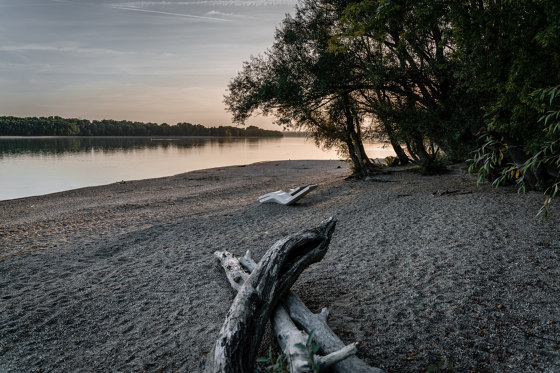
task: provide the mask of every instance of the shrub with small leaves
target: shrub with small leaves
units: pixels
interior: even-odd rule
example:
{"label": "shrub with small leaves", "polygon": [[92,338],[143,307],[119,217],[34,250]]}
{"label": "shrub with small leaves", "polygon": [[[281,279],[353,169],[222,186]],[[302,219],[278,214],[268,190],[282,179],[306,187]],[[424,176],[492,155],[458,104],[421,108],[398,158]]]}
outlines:
{"label": "shrub with small leaves", "polygon": [[560,95],[560,85],[550,88],[535,90],[532,95],[539,104],[542,115],[539,120],[544,126],[541,142],[533,146],[530,156],[525,162],[518,164],[510,163],[504,165],[505,155],[508,147],[501,142],[494,139],[490,136],[486,136],[484,144],[477,151],[472,159],[468,160],[469,165],[468,172],[478,172],[478,184],[487,179],[492,180],[494,185],[498,186],[513,182],[517,184],[519,193],[526,193],[526,178],[538,169],[544,169],[549,178],[541,188],[544,192],[545,200],[537,215],[542,216],[543,220],[548,219],[549,209],[551,203],[558,194],[560,189],[560,106],[558,102]]}

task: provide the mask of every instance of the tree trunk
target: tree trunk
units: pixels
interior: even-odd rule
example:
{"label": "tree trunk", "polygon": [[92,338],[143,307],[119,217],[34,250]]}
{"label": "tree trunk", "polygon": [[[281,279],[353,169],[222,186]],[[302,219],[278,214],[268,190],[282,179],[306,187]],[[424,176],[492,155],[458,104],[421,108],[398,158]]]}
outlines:
{"label": "tree trunk", "polygon": [[391,144],[399,160],[400,165],[404,165],[409,164],[410,160],[406,153],[402,148],[398,140],[395,135],[394,131],[390,124],[383,120],[383,125],[388,136]]}
{"label": "tree trunk", "polygon": [[346,123],[346,139],[345,141],[348,147],[349,153],[353,163],[354,173],[358,176],[365,176],[371,173],[375,167],[375,166],[367,156],[361,136],[361,131],[357,116],[352,111],[352,110],[348,95],[343,95],[343,102],[344,112]]}
{"label": "tree trunk", "polygon": [[419,156],[421,162],[425,164],[430,164],[433,160],[433,159],[430,155],[426,149],[424,139],[422,135],[423,134],[417,133],[413,135],[413,141],[415,145],[417,155]]}
{"label": "tree trunk", "polygon": [[352,164],[353,175],[360,176],[364,176],[368,174],[367,169],[365,169],[360,157],[358,155],[355,149],[354,143],[352,142],[350,138],[347,138],[345,142],[346,142],[347,147]]}
{"label": "tree trunk", "polygon": [[253,272],[243,283],[231,306],[217,339],[206,366],[206,372],[217,373],[248,373],[252,371],[256,360],[256,356],[266,324],[274,309],[305,268],[311,264],[321,260],[327,252],[329,243],[336,224],[335,220],[331,218],[320,226],[280,240],[273,245],[265,254]]}

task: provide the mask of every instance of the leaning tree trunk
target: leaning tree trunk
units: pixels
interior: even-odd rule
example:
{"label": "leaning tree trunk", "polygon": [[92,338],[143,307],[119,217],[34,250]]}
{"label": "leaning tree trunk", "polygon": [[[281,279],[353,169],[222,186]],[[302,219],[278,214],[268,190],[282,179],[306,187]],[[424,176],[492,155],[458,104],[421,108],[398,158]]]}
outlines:
{"label": "leaning tree trunk", "polygon": [[343,95],[343,105],[345,118],[346,122],[345,131],[346,140],[345,141],[348,147],[349,154],[353,163],[354,173],[358,176],[365,176],[371,173],[375,167],[372,161],[367,157],[361,136],[360,124],[359,124],[357,116],[352,112],[352,110],[348,95]]}
{"label": "leaning tree trunk", "polygon": [[399,160],[400,165],[404,165],[409,164],[410,160],[406,153],[402,148],[392,127],[387,121],[383,121],[383,125],[387,134],[394,151],[397,156]]}
{"label": "leaning tree trunk", "polygon": [[352,162],[353,167],[352,168],[354,177],[355,176],[364,176],[368,174],[367,168],[365,168],[362,162],[355,149],[355,146],[353,142],[349,137],[345,142],[346,143],[349,155]]}
{"label": "leaning tree trunk", "polygon": [[304,231],[276,242],[266,253],[250,276],[245,280],[231,306],[205,368],[207,372],[218,373],[250,373],[255,363],[259,345],[267,322],[282,296],[286,293],[306,267],[322,259],[326,253],[336,223],[334,219],[330,218],[324,224],[317,228]]}

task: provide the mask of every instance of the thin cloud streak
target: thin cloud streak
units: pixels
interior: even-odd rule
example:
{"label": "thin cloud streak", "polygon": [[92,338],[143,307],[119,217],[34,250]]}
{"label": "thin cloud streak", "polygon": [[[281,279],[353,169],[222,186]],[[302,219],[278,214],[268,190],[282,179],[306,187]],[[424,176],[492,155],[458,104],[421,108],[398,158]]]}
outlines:
{"label": "thin cloud streak", "polygon": [[[295,6],[296,0],[36,0],[5,1],[0,0],[0,5],[9,5],[0,9],[0,103],[0,110],[4,115],[33,116],[56,115],[96,119],[107,118],[172,123],[185,122],[208,124],[230,124],[230,114],[224,110],[223,95],[228,82],[235,75],[245,59],[263,51],[272,43],[275,26]],[[251,124],[274,128],[269,118],[251,119]]]}
{"label": "thin cloud streak", "polygon": [[179,1],[175,2],[169,1],[135,1],[118,4],[119,3],[114,3],[115,6],[120,6],[140,8],[147,7],[156,6],[179,5],[197,5],[220,6],[255,7],[296,5],[297,0],[195,0],[193,1]]}
{"label": "thin cloud streak", "polygon": [[177,16],[189,18],[209,20],[215,21],[226,22],[230,22],[230,20],[219,18],[203,16],[199,16],[180,13],[165,12],[152,10],[143,9],[131,7],[126,7],[114,5],[109,6],[114,9],[125,10],[135,11],[158,14],[167,15]]}
{"label": "thin cloud streak", "polygon": [[222,16],[235,18],[250,19],[259,19],[257,18],[239,14],[229,13],[222,12],[214,10],[213,10],[206,13],[207,16]]}
{"label": "thin cloud streak", "polygon": [[95,48],[89,48],[69,46],[44,45],[34,44],[26,44],[22,45],[0,46],[0,51],[5,52],[10,52],[15,53],[40,51],[43,52],[69,52],[73,53],[96,54],[125,55],[129,55],[136,54],[136,52],[127,52],[116,50],[111,49]]}

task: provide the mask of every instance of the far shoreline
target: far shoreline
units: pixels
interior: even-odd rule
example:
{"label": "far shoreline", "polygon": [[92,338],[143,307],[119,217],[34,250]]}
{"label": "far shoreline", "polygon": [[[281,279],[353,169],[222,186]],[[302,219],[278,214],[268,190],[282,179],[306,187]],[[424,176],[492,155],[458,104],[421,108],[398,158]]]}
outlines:
{"label": "far shoreline", "polygon": [[[95,139],[111,139],[115,138],[118,139],[122,138],[141,139],[191,139],[189,138],[198,139],[210,139],[214,138],[221,139],[244,139],[248,138],[253,139],[278,139],[283,137],[265,136],[127,136],[129,135],[123,136],[35,136],[29,135],[31,136],[0,136],[0,139],[42,139],[59,138],[64,139],[66,138],[71,139],[75,138],[82,139],[82,138],[86,139],[90,138]],[[293,137],[291,136],[282,136],[285,137]]]}

